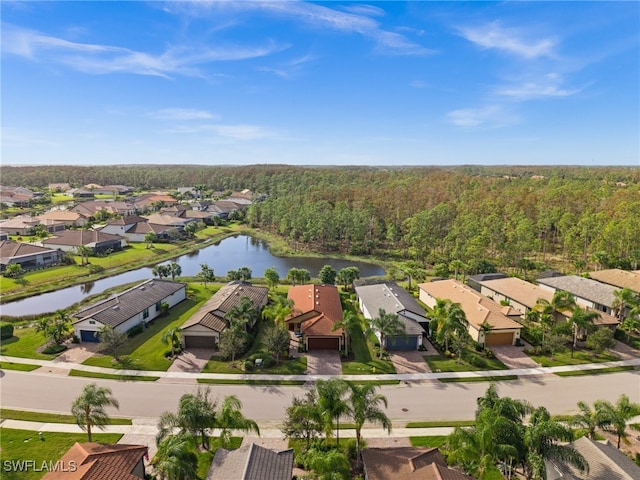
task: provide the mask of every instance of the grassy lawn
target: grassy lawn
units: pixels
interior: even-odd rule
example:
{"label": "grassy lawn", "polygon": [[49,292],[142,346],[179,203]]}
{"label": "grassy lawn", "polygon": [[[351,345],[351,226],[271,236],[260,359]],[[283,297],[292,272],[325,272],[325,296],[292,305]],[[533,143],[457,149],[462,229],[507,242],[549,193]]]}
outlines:
{"label": "grassy lawn", "polygon": [[264,380],[242,379],[204,379],[198,378],[196,383],[203,384],[240,385],[278,385],[293,386],[304,385],[306,381],[290,380]]}
{"label": "grassy lawn", "polygon": [[458,358],[451,358],[440,355],[425,355],[424,358],[432,372],[460,372],[475,371],[498,370],[504,370],[509,369],[501,362],[494,358],[481,358],[486,362],[486,366],[478,367],[469,363],[464,355],[462,359]]}
{"label": "grassy lawn", "polygon": [[[42,462],[56,462],[76,442],[87,442],[87,435],[83,433],[77,434],[43,432],[43,440],[39,439],[38,432],[3,428],[0,431],[0,447],[2,451],[3,468],[2,475],[2,480],[36,480],[42,478],[47,471],[41,469]],[[9,471],[5,467],[4,461],[21,461],[29,460],[36,463],[37,469],[32,467],[25,471]],[[93,434],[93,441],[105,443],[116,443],[123,436],[119,434],[99,434]]]}
{"label": "grassy lawn", "polygon": [[[1,408],[0,411],[0,418],[6,419],[37,422],[50,423],[76,424],[75,416],[63,414],[56,414],[9,409]],[[132,423],[131,419],[123,418],[115,418],[111,417],[109,423],[112,425],[131,425]]]}
{"label": "grassy lawn", "polygon": [[14,336],[6,340],[3,340],[0,346],[0,354],[8,356],[46,360],[54,359],[58,354],[49,355],[36,352],[36,349],[45,345],[47,341],[42,332],[36,332],[34,328],[14,328]]}
{"label": "grassy lawn", "polygon": [[418,447],[435,447],[439,448],[446,444],[449,436],[419,436],[415,437],[410,437],[411,446]]}
{"label": "grassy lawn", "polygon": [[456,420],[454,421],[434,421],[412,422],[407,423],[406,428],[427,428],[450,427],[464,427],[471,426],[475,425],[475,420]]}
{"label": "grassy lawn", "polygon": [[570,349],[567,349],[560,352],[557,352],[551,357],[544,355],[530,355],[532,359],[538,363],[543,367],[551,367],[569,365],[575,365],[593,363],[600,363],[620,360],[619,357],[611,353],[606,352],[598,356],[593,353],[594,352],[583,350],[576,350],[572,358]]}
{"label": "grassy lawn", "polygon": [[440,382],[445,383],[457,383],[480,382],[495,382],[517,380],[519,376],[515,375],[509,375],[505,376],[492,376],[472,377],[450,378],[443,378],[439,379]]}
{"label": "grassy lawn", "polygon": [[41,367],[38,365],[27,364],[8,362],[2,362],[0,365],[0,369],[10,370],[25,371],[32,371]]}
{"label": "grassy lawn", "polygon": [[68,376],[84,377],[106,379],[118,380],[127,381],[156,381],[161,377],[155,376],[129,375],[108,374],[106,373],[93,372],[71,369]]}
{"label": "grassy lawn", "polygon": [[[172,362],[163,355],[170,349],[161,340],[163,333],[171,328],[181,326],[211,295],[213,290],[205,290],[203,286],[197,285],[189,285],[187,289],[189,293],[189,297],[171,309],[168,316],[155,319],[151,325],[141,333],[131,338],[116,352],[119,357],[126,356],[133,360],[134,365],[128,368],[153,371],[166,371]],[[122,368],[114,362],[114,357],[107,355],[97,355],[86,360],[83,364],[111,368]]]}
{"label": "grassy lawn", "polygon": [[[214,456],[218,448],[223,447],[219,438],[210,438],[210,450],[205,452],[197,451],[196,454],[198,458],[198,463],[197,476],[198,480],[204,480],[206,477]],[[232,437],[230,443],[226,448],[228,450],[233,450],[239,448],[242,442],[242,437]]]}
{"label": "grassy lawn", "polygon": [[563,377],[579,376],[592,375],[598,375],[612,373],[616,373],[626,371],[631,371],[636,368],[633,366],[617,366],[619,367],[614,367],[598,369],[588,370],[571,371],[565,372],[556,372],[555,375]]}
{"label": "grassy lawn", "polygon": [[[361,328],[356,331],[350,338],[350,356],[353,360],[342,361],[342,374],[347,375],[367,375],[375,373],[378,374],[392,374],[396,373],[394,366],[390,361],[381,360],[375,356],[372,346],[373,338],[366,340],[362,327],[363,318],[359,315],[361,322]],[[343,293],[343,307],[345,311],[350,310],[357,313],[354,303],[349,300],[345,300]]]}

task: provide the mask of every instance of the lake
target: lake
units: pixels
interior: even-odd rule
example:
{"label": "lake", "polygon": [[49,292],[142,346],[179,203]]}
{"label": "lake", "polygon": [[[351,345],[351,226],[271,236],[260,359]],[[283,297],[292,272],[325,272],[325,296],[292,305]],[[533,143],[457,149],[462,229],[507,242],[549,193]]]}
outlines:
{"label": "lake", "polygon": [[[354,265],[359,268],[361,277],[379,276],[385,273],[382,268],[374,264],[334,258],[306,257],[279,257],[272,255],[266,242],[246,235],[237,235],[223,240],[177,258],[174,260],[182,267],[182,276],[195,276],[201,269],[201,264],[207,263],[213,269],[216,276],[225,276],[227,272],[245,266],[251,269],[254,277],[262,277],[266,268],[275,267],[283,280],[290,268],[301,268],[309,270],[312,277],[317,276],[318,272],[326,264],[330,264],[337,270]],[[68,307],[92,294],[99,293],[109,288],[131,282],[141,281],[152,277],[152,268],[143,267],[99,280],[70,287],[0,305],[0,316],[11,316],[33,315],[51,312]]]}

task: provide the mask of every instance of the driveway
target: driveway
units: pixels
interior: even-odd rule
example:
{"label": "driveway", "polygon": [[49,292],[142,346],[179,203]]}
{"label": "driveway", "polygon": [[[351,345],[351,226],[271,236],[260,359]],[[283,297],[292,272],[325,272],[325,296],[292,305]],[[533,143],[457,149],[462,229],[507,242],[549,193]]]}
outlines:
{"label": "driveway", "polygon": [[100,344],[96,343],[87,342],[85,343],[80,343],[76,344],[72,343],[67,343],[68,349],[66,350],[52,361],[56,363],[75,363],[79,364],[91,357],[98,351]]}
{"label": "driveway", "polygon": [[490,348],[497,359],[503,363],[510,369],[516,369],[537,368],[541,366],[533,360],[533,359],[524,353],[524,348],[532,348],[528,345],[522,347],[502,345],[504,346],[494,346]]}
{"label": "driveway", "polygon": [[320,350],[306,352],[307,362],[307,369],[306,373],[309,375],[340,375],[342,372],[340,355],[338,351]]}
{"label": "driveway", "polygon": [[414,373],[431,373],[431,372],[427,364],[423,358],[426,352],[415,350],[409,351],[390,351],[389,356],[390,360],[394,366],[397,374]]}
{"label": "driveway", "polygon": [[177,357],[169,368],[167,372],[179,372],[200,373],[214,353],[214,349],[202,349],[195,348],[187,350],[183,350]]}

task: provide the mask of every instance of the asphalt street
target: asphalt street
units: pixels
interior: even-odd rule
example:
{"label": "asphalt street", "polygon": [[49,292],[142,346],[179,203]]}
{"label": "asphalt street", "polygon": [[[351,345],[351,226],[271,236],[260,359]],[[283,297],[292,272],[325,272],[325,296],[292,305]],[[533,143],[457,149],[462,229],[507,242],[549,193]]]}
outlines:
{"label": "asphalt street", "polygon": [[[129,382],[54,375],[6,370],[1,372],[0,385],[1,407],[68,413],[72,403],[87,382],[109,387],[120,404],[119,411],[111,410],[109,414],[127,417],[158,417],[163,411],[175,411],[181,395],[195,390],[198,386],[181,383]],[[633,402],[640,402],[640,370],[594,376],[560,377],[553,375],[544,375],[500,383],[498,388],[501,395],[528,400],[535,406],[546,406],[552,414],[569,413],[576,410],[576,403],[581,400],[590,403],[599,399],[614,401],[623,393],[628,395]],[[471,383],[441,383],[436,380],[428,383],[405,383],[381,387],[381,391],[388,399],[387,415],[395,422],[418,420],[470,419],[474,417],[476,398],[484,393],[489,384],[483,382]],[[302,395],[310,387],[296,386],[211,385],[212,397],[221,397],[232,394],[238,396],[242,402],[244,415],[261,423],[277,422],[283,418],[285,410],[294,395]]]}

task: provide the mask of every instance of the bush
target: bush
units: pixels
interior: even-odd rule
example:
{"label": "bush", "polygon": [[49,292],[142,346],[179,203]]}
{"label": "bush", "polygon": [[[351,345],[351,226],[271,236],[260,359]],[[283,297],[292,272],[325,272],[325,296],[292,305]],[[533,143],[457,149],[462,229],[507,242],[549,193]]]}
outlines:
{"label": "bush", "polygon": [[144,325],[142,322],[127,331],[127,336],[130,338],[139,334],[143,332],[144,330]]}
{"label": "bush", "polygon": [[51,345],[47,347],[43,350],[44,355],[45,354],[56,354],[66,350],[68,346],[62,345]]}
{"label": "bush", "polygon": [[275,357],[268,352],[261,351],[255,353],[248,357],[247,361],[251,361],[255,366],[255,359],[262,359],[262,363],[261,368],[268,368],[275,364]]}
{"label": "bush", "polygon": [[425,345],[421,344],[420,344],[418,348],[419,351],[426,351],[427,349]]}
{"label": "bush", "polygon": [[469,354],[468,362],[472,365],[479,368],[483,368],[487,367],[487,361],[483,358],[475,354],[471,354],[470,356]]}
{"label": "bush", "polygon": [[1,323],[0,326],[0,339],[2,340],[10,338],[13,336],[14,330],[13,324],[7,323]]}
{"label": "bush", "polygon": [[253,371],[254,367],[254,362],[248,359],[244,361],[243,366],[243,367],[246,372],[250,372]]}
{"label": "bush", "polygon": [[75,334],[73,334],[72,339],[72,343],[75,344],[79,344],[80,342],[80,341],[79,337]]}

